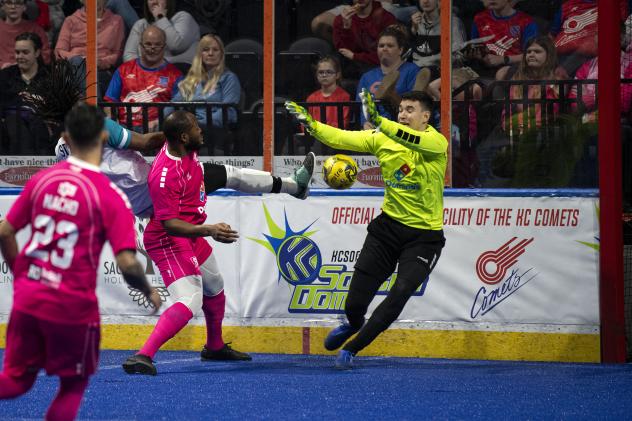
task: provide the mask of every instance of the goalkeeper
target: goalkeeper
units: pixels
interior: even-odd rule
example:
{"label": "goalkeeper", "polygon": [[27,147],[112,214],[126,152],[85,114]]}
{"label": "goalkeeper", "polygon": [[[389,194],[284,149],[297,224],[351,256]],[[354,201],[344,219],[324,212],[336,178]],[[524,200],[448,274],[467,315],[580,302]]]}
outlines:
{"label": "goalkeeper", "polygon": [[[350,369],[355,355],[367,346],[397,319],[408,300],[427,278],[435,266],[445,243],[442,227],[443,213],[443,190],[447,159],[447,139],[428,124],[433,103],[427,94],[414,91],[402,95],[397,123],[380,116],[368,91],[363,90],[360,95],[365,116],[374,126],[375,130],[345,131],[315,121],[304,108],[293,102],[286,102],[285,107],[316,139],[333,148],[369,153],[378,158],[385,185],[385,195],[381,213],[367,227],[368,232],[350,284],[345,306],[347,321],[331,331],[325,339],[324,346],[330,351],[344,346],[337,356],[335,364],[338,369]],[[399,263],[397,279],[386,297],[365,324],[365,314],[378,289],[393,272]],[[347,342],[356,333],[355,337]]]}

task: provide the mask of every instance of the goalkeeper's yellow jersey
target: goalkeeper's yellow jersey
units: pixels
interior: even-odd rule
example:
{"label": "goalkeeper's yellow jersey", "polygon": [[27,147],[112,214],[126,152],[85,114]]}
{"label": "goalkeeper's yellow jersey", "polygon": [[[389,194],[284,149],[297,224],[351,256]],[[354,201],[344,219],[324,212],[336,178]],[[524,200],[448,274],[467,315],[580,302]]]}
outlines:
{"label": "goalkeeper's yellow jersey", "polygon": [[377,156],[385,186],[385,193],[382,211],[392,218],[410,227],[429,230],[441,230],[443,225],[443,193],[445,173],[447,164],[447,150],[448,144],[446,138],[430,125],[423,131],[416,131],[404,125],[383,118],[380,131],[345,131],[317,122],[312,127],[311,133],[320,141],[333,148],[368,153]]}

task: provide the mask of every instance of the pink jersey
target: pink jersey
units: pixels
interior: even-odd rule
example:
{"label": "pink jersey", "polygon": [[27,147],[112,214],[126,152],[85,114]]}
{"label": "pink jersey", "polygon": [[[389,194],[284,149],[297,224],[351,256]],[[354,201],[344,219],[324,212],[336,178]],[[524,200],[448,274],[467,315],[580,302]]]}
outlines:
{"label": "pink jersey", "polygon": [[135,250],[134,218],[127,198],[97,167],[71,157],[66,161],[57,164],[51,168],[40,171],[31,178],[5,218],[17,231],[31,224],[31,235],[15,261],[13,269],[14,279],[14,309],[53,322],[75,324],[97,322],[99,317],[96,293],[96,271],[104,242],[108,240],[115,255],[126,249]]}
{"label": "pink jersey", "polygon": [[[162,221],[176,218],[195,225],[202,225],[206,220],[207,216],[205,210],[206,198],[203,167],[197,157],[197,152],[192,152],[181,158],[170,155],[165,144],[154,160],[148,178],[149,191],[154,207],[154,213],[144,233],[144,240],[146,247],[152,248],[152,244],[158,244],[168,236],[163,226]],[[208,245],[208,254],[196,256],[201,264],[210,254],[210,245],[205,241],[199,242]]]}

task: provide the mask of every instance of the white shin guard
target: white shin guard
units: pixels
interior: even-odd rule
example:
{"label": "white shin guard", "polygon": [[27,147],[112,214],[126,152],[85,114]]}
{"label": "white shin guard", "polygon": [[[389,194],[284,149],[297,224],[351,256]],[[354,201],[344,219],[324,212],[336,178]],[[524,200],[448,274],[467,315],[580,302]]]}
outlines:
{"label": "white shin guard", "polygon": [[202,278],[198,275],[191,275],[179,279],[175,281],[167,287],[167,289],[174,302],[180,302],[190,309],[194,316],[201,310],[203,301],[202,298],[203,291],[202,284]]}
{"label": "white shin guard", "polygon": [[211,254],[207,260],[199,267],[202,274],[202,286],[204,295],[210,297],[216,296],[218,294],[224,289],[224,283],[223,278],[219,270],[214,254]]}

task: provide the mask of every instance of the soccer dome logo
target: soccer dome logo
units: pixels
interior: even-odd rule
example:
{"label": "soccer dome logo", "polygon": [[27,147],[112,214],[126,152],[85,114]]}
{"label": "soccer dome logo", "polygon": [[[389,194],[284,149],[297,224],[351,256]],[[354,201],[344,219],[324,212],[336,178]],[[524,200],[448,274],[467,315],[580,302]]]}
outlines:
{"label": "soccer dome logo", "polygon": [[311,283],[316,277],[322,263],[322,259],[319,249],[314,241],[304,236],[295,235],[285,239],[280,246],[276,253],[278,269],[282,277],[287,281],[293,284],[300,284]]}
{"label": "soccer dome logo", "polygon": [[312,283],[317,277],[322,265],[322,259],[320,251],[316,243],[309,238],[315,231],[307,232],[311,224],[302,230],[297,232],[293,231],[288,222],[287,215],[284,211],[285,229],[280,228],[273,220],[270,215],[266,206],[263,206],[268,227],[270,234],[263,234],[267,240],[252,238],[248,238],[269,249],[276,257],[276,261],[279,272],[279,276],[292,285],[307,284]]}

